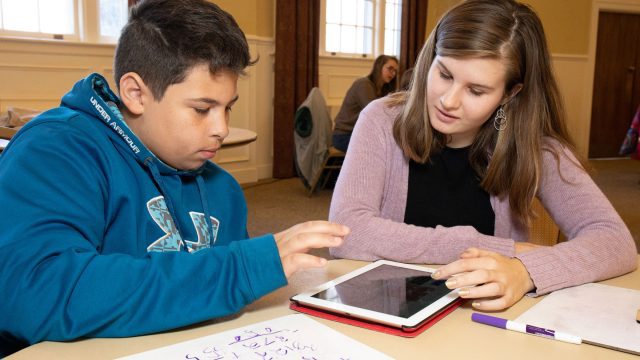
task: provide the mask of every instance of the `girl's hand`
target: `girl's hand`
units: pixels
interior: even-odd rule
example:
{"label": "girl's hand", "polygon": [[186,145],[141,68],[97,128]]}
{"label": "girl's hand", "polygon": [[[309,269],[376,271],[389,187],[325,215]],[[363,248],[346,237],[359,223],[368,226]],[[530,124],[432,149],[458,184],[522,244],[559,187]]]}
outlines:
{"label": "girl's hand", "polygon": [[433,275],[434,279],[447,279],[446,286],[451,289],[459,289],[460,297],[467,299],[477,299],[472,302],[473,307],[482,310],[501,310],[509,307],[519,300],[528,292],[534,289],[534,284],[525,267],[519,259],[507,257],[494,252],[474,248],[470,248],[461,254],[460,259],[441,267]]}

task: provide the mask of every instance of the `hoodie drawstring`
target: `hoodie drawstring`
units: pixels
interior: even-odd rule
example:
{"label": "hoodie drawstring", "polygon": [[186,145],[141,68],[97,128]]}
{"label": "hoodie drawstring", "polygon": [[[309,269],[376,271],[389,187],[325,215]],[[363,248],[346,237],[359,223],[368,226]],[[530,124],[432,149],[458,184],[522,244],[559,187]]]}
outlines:
{"label": "hoodie drawstring", "polygon": [[150,171],[153,179],[156,183],[159,188],[161,195],[163,196],[170,215],[174,220],[175,225],[179,236],[183,245],[184,251],[189,251],[187,245],[184,240],[183,233],[180,228],[180,225],[177,219],[173,204],[166,190],[166,187],[159,172],[157,168],[153,162],[153,157],[148,157],[150,158],[145,159],[144,163]]}
{"label": "hoodie drawstring", "polygon": [[199,173],[196,177],[196,180],[198,187],[202,204],[205,220],[207,224],[210,237],[210,242],[211,240],[210,246],[212,246],[215,239],[214,234],[213,223],[212,223],[207,200],[206,186],[202,177]]}

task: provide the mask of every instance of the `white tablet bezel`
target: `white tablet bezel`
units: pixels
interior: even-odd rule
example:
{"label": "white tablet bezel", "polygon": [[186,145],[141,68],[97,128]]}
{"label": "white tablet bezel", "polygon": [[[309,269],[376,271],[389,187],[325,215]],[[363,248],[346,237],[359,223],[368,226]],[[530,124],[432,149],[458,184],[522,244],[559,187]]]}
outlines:
{"label": "white tablet bezel", "polygon": [[406,264],[387,260],[379,260],[372,263],[304,292],[292,297],[291,300],[308,307],[318,308],[336,313],[359,318],[399,328],[414,328],[438,313],[445,309],[459,298],[457,289],[451,291],[425,308],[421,310],[409,318],[405,318],[347,305],[313,297],[313,295],[328,289],[357,276],[383,265],[387,265],[421,271],[425,272],[429,275],[437,270],[419,265]]}

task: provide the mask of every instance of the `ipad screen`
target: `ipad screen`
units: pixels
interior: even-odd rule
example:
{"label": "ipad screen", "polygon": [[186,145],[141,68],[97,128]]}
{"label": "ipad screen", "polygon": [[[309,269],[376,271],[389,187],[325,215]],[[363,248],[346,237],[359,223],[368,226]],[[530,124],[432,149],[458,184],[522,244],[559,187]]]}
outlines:
{"label": "ipad screen", "polygon": [[385,264],[313,295],[316,298],[361,308],[403,318],[408,318],[452,291],[444,285],[444,281],[432,279],[427,272],[393,266]]}

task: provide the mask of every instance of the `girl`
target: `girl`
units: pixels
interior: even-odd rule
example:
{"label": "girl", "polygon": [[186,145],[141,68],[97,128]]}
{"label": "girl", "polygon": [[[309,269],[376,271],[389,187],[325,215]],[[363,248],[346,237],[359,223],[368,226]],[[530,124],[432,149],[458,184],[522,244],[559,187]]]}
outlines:
{"label": "girl", "polygon": [[[453,8],[441,18],[421,52],[415,66],[409,90],[372,103],[361,113],[332,198],[330,220],[349,225],[351,232],[342,246],[331,251],[333,256],[371,261],[382,258],[411,263],[447,264],[434,274],[435,278],[446,279],[450,288],[459,288],[461,297],[472,299],[473,307],[483,310],[498,310],[512,305],[528,292],[538,295],[562,288],[613,277],[634,270],[637,265],[637,251],[630,233],[614,209],[585,171],[566,130],[561,98],[552,72],[550,59],[540,19],[528,6],[509,0],[469,0]],[[528,228],[535,215],[532,211],[534,196],[540,200],[569,241],[550,247],[537,246],[529,242]]]}
{"label": "girl", "polygon": [[378,98],[385,96],[396,89],[398,65],[398,61],[395,57],[384,55],[380,55],[375,60],[371,71],[369,75],[365,77],[357,79],[351,86],[346,94],[339,112],[336,117],[332,140],[334,147],[344,152],[347,151],[348,146],[354,126],[361,111],[372,101]]}

